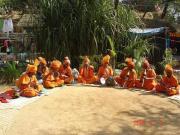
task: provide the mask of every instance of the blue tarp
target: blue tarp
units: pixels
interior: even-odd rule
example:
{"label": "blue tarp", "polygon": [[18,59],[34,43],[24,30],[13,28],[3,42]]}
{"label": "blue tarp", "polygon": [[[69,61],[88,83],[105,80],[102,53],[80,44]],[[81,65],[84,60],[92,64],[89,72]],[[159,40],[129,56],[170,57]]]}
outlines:
{"label": "blue tarp", "polygon": [[147,28],[143,29],[137,28],[130,28],[129,31],[131,33],[144,36],[150,36],[155,35],[161,33],[163,33],[165,29],[164,27],[159,27],[161,28]]}

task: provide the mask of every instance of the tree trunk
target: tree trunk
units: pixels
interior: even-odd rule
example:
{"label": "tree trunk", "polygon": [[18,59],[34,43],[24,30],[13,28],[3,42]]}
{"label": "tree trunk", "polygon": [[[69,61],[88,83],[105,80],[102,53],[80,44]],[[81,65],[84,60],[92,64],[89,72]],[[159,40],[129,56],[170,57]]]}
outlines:
{"label": "tree trunk", "polygon": [[165,15],[166,17],[167,11],[169,4],[168,2],[165,2],[165,4],[161,17],[161,19],[164,19]]}
{"label": "tree trunk", "polygon": [[114,0],[115,9],[117,9],[119,2],[119,0]]}
{"label": "tree trunk", "polygon": [[144,18],[147,12],[144,12],[142,19],[143,18]]}

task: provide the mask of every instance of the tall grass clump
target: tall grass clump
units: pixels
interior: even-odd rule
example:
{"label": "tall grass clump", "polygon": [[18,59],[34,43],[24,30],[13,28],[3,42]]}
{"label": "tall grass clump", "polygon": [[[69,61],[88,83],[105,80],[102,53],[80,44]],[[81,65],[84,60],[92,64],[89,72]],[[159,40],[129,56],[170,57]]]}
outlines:
{"label": "tall grass clump", "polygon": [[[122,39],[128,38],[128,32],[129,28],[135,27],[139,24],[139,20],[135,16],[131,10],[127,7],[120,5],[115,10],[113,0],[40,0],[40,10],[43,22],[42,27],[39,34],[39,48],[45,53],[47,58],[60,58],[66,55],[74,59],[82,55],[97,55],[103,52],[107,49],[118,49],[123,44]],[[109,39],[113,42],[113,48],[112,45]]]}
{"label": "tall grass clump", "polygon": [[15,62],[8,62],[5,67],[0,68],[1,82],[9,84],[11,83],[15,83],[14,82],[20,75],[20,71],[17,69],[16,64]]}

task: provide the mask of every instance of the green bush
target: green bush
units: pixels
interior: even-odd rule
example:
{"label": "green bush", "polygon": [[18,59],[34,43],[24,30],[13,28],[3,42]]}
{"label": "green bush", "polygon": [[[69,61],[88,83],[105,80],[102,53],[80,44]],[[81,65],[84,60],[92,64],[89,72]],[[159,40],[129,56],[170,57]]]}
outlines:
{"label": "green bush", "polygon": [[176,63],[173,59],[173,52],[171,48],[167,48],[164,52],[163,61],[158,63],[157,64],[156,66],[157,70],[156,71],[157,73],[162,75],[164,73],[164,69],[166,64],[171,64],[169,65],[175,66]]}
{"label": "green bush", "polygon": [[1,81],[4,83],[9,83],[7,84],[11,83],[15,83],[13,82],[20,76],[20,72],[16,67],[16,63],[14,62],[10,62],[12,63],[8,62],[5,67],[1,68],[0,71],[1,77]]}
{"label": "green bush", "polygon": [[126,45],[122,51],[122,55],[123,53],[125,57],[131,57],[136,60],[135,68],[138,74],[140,73],[142,65],[143,58],[147,57],[151,55],[151,51],[153,48],[153,46],[149,44],[148,40],[146,40],[136,37],[137,38],[132,38],[127,45],[127,47]]}
{"label": "green bush", "polygon": [[173,52],[171,48],[167,48],[164,53],[163,59],[164,60],[160,63],[164,68],[166,64],[171,64],[173,67],[175,63],[173,59]]}
{"label": "green bush", "polygon": [[42,27],[39,32],[39,47],[46,55],[49,59],[54,57],[59,58],[66,56],[69,56],[72,60],[74,57],[78,57],[82,55],[99,55],[103,53],[106,49],[112,49],[112,42],[115,50],[121,46],[122,38],[127,37],[129,28],[135,27],[140,24],[138,19],[136,18],[131,9],[120,4],[117,9],[114,9],[114,4],[112,0],[69,0],[71,1],[63,0],[51,0],[53,1],[45,0],[40,0],[40,9],[43,22]]}

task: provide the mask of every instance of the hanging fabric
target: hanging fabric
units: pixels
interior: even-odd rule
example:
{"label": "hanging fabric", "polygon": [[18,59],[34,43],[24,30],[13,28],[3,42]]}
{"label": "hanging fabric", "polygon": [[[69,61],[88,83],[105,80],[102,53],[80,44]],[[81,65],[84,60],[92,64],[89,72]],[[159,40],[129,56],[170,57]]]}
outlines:
{"label": "hanging fabric", "polygon": [[4,20],[3,29],[2,29],[4,33],[14,32],[13,31],[13,23],[11,18],[6,19]]}
{"label": "hanging fabric", "polygon": [[176,34],[174,33],[170,33],[171,44],[171,48],[174,48],[175,46]]}

